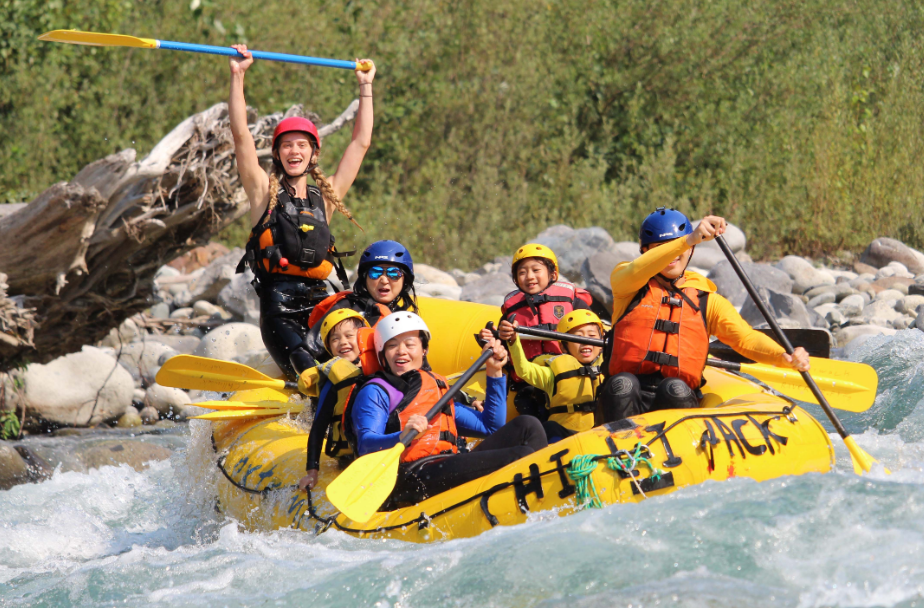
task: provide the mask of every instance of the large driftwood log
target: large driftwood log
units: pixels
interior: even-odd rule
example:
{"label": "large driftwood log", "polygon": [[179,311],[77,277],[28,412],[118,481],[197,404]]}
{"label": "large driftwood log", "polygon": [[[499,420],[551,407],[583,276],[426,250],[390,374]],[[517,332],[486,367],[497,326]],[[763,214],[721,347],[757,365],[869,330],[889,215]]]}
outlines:
{"label": "large driftwood log", "polygon": [[[0,216],[0,267],[5,285],[0,291],[0,371],[23,361],[45,362],[96,342],[128,317],[152,305],[153,276],[159,267],[195,247],[207,243],[218,231],[247,212],[248,206],[236,169],[226,104],[220,103],[183,121],[156,145],[143,160],[135,162],[135,150],[127,149],[85,166],[70,182],[56,183],[27,205]],[[250,126],[262,161],[269,163],[272,130],[283,117],[302,114],[318,122],[318,116],[305,113],[299,104],[282,113],[259,117],[249,108]],[[339,118],[318,130],[322,138],[333,133],[355,117],[359,102],[355,99]]]}

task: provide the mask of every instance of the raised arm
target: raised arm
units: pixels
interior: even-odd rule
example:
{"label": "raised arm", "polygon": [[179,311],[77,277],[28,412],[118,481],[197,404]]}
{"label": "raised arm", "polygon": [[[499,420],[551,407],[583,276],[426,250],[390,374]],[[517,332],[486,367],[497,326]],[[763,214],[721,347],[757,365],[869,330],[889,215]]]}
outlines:
{"label": "raised arm", "polygon": [[245,45],[240,44],[232,46],[245,57],[231,57],[229,61],[231,74],[229,100],[228,104],[230,124],[235,147],[236,159],[241,182],[250,203],[251,226],[255,226],[259,221],[266,207],[269,181],[268,175],[260,166],[254,141],[248,127],[244,94],[244,74],[253,62],[252,56]]}
{"label": "raised arm", "polygon": [[[357,70],[356,74],[360,89],[359,106],[354,125],[352,139],[345,151],[335,172],[330,178],[330,182],[337,196],[342,199],[350,188],[357,175],[364,157],[371,144],[373,121],[372,85],[376,70],[374,63],[372,68],[366,72]],[[329,200],[326,204],[328,218],[332,217],[335,209],[333,204]],[[372,62],[366,58],[356,62]]]}

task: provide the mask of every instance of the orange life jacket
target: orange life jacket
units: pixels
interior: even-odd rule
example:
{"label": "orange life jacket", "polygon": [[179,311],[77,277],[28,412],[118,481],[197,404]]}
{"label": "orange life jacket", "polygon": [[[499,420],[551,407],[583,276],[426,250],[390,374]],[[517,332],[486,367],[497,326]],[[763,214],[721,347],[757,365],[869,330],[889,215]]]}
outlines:
{"label": "orange life jacket", "polygon": [[[329,312],[333,310],[336,304],[353,294],[353,291],[345,290],[327,297],[316,305],[309,316],[307,323],[309,328],[312,328],[324,318]],[[369,324],[374,328],[377,322],[392,312],[386,305],[375,302],[374,306],[378,309],[379,315],[375,322]],[[358,310],[359,313],[367,314],[366,311]]]}
{"label": "orange life jacket", "polygon": [[[554,331],[561,319],[567,314],[573,311],[578,300],[582,300],[589,307],[592,301],[590,294],[586,290],[578,288],[570,282],[560,280],[551,284],[543,291],[534,295],[529,295],[518,289],[509,293],[505,298],[502,308],[503,318],[510,322],[517,321],[520,326],[532,327]],[[531,360],[542,354],[562,354],[559,341],[537,340],[521,340],[526,357]]]}
{"label": "orange life jacket", "polygon": [[[429,371],[420,370],[415,374],[402,376],[409,386],[400,402],[391,410],[385,431],[387,433],[403,431],[410,416],[416,414],[425,416],[448,389],[448,382],[444,377]],[[450,400],[446,407],[431,420],[429,429],[415,438],[401,456],[401,462],[411,462],[428,456],[457,453],[456,439],[458,435],[455,420],[454,402]],[[382,376],[372,382],[380,382],[386,377]]]}
{"label": "orange life jacket", "polygon": [[357,340],[360,352],[359,357],[356,363],[362,370],[363,375],[370,376],[381,370],[380,363],[374,345],[374,328],[361,327],[357,332]]}
{"label": "orange life jacket", "polygon": [[635,297],[613,327],[613,350],[610,358],[609,375],[625,372],[642,375],[660,372],[662,376],[680,378],[694,390],[700,387],[708,353],[709,337],[706,321],[706,313],[708,293],[692,288],[669,290],[653,278]]}

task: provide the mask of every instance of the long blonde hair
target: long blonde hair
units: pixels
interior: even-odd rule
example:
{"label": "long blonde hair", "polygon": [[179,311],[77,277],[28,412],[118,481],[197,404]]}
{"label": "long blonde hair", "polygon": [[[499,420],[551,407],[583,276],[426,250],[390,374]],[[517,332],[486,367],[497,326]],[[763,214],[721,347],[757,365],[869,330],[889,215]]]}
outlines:
{"label": "long blonde hair", "polygon": [[[314,180],[322,194],[323,199],[333,204],[339,212],[349,219],[355,226],[364,232],[364,229],[356,221],[337,195],[326,176],[317,164],[308,172]],[[279,177],[281,172],[284,177],[287,176],[277,163],[274,150],[274,160],[273,169],[269,176],[269,184],[270,198],[268,206],[268,211],[272,211],[277,205],[277,198],[280,181]],[[317,158],[321,155],[319,151]]]}

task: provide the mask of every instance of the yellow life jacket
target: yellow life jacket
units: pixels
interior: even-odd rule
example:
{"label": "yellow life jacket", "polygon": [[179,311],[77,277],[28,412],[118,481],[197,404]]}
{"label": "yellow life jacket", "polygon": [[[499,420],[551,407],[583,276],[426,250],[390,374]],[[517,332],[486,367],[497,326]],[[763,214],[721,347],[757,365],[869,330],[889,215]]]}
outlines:
{"label": "yellow life jacket", "polygon": [[325,444],[325,452],[329,457],[337,458],[353,454],[342,427],[342,418],[346,404],[358,380],[364,375],[362,369],[353,363],[341,357],[336,357],[320,366],[320,370],[333,385],[330,390],[336,394],[336,400]]}
{"label": "yellow life jacket", "polygon": [[598,357],[591,365],[582,365],[576,358],[569,354],[564,354],[547,359],[545,363],[553,372],[555,379],[554,392],[550,395],[549,420],[557,423],[570,430],[581,432],[592,429],[594,425],[595,400],[597,388],[603,382],[602,357]]}

